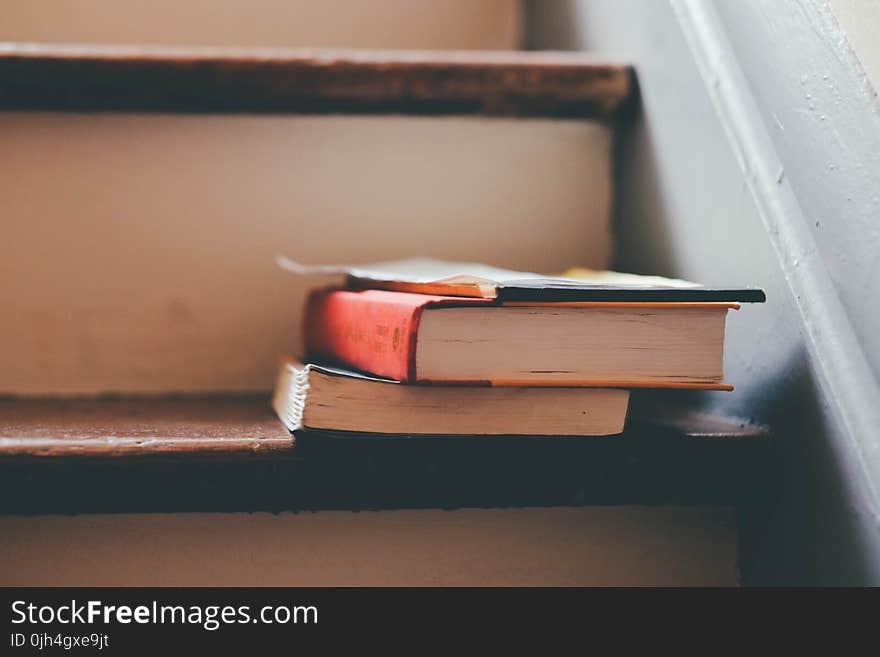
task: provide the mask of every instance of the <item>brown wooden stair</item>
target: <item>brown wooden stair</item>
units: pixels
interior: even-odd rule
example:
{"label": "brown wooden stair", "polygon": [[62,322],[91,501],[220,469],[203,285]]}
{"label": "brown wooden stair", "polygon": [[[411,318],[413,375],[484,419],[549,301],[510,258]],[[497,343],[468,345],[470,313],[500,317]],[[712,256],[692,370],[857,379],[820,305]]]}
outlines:
{"label": "brown wooden stair", "polygon": [[[274,416],[264,396],[191,397],[0,400],[0,511],[17,513],[46,512],[364,508],[651,503],[733,503],[757,489],[767,464],[768,435],[765,428],[674,406],[631,416],[624,436],[598,438],[444,437],[363,440],[344,434],[300,434],[294,441]],[[0,43],[0,110],[101,111],[198,113],[361,114],[459,115],[613,121],[636,96],[632,68],[574,53],[345,51],[262,49],[162,49]]]}
{"label": "brown wooden stair", "polygon": [[265,397],[219,396],[215,397],[84,399],[8,399],[0,401],[0,512],[51,512],[189,510],[256,510],[650,503],[733,504],[760,491],[768,463],[769,441],[765,427],[666,405],[663,411],[634,409],[623,436],[570,438],[550,437],[460,437],[354,438],[344,433],[300,433],[294,441],[274,415]]}
{"label": "brown wooden stair", "polygon": [[301,114],[345,113],[358,114],[473,115],[570,118],[604,120],[612,118],[634,94],[634,77],[629,66],[597,60],[583,54],[507,52],[330,51],[289,49],[218,49],[148,48],[0,43],[0,110],[296,113]]}

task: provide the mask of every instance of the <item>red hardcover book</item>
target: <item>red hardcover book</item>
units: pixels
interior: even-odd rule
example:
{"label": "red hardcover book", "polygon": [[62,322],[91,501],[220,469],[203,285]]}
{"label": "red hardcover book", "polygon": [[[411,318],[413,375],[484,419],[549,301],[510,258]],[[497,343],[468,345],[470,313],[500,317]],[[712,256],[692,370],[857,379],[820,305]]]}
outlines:
{"label": "red hardcover book", "polygon": [[305,319],[305,333],[306,350],[310,358],[341,364],[380,376],[405,382],[417,382],[415,357],[418,327],[422,312],[427,307],[448,306],[493,305],[493,300],[487,299],[412,294],[381,290],[354,291],[330,289],[314,291],[309,297]]}
{"label": "red hardcover book", "polygon": [[734,303],[614,302],[530,303],[503,303],[490,299],[442,296],[372,289],[360,290],[318,290],[311,295],[306,314],[306,357],[312,362],[333,364],[406,383],[421,383],[508,386],[658,387],[732,389],[723,382],[723,348],[726,314]]}

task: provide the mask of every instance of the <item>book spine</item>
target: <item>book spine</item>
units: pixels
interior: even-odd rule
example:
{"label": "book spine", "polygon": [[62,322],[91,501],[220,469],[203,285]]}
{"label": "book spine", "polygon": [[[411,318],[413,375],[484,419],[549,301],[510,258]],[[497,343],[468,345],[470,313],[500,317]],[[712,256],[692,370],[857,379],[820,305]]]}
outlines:
{"label": "book spine", "polygon": [[305,338],[307,355],[311,359],[342,365],[375,375],[405,382],[415,382],[415,348],[418,323],[424,303],[407,301],[407,297],[416,296],[375,291],[359,292],[340,290],[318,290],[310,295],[305,316]]}
{"label": "book spine", "polygon": [[281,421],[289,431],[294,432],[304,428],[304,421],[309,385],[310,365],[298,366],[284,359],[281,363],[272,400],[272,405]]}

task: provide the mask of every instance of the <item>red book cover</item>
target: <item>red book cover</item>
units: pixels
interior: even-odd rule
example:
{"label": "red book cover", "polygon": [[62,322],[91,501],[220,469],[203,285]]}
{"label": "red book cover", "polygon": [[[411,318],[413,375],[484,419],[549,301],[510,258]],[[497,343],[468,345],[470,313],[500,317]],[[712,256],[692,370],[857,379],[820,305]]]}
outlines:
{"label": "red book cover", "polygon": [[357,369],[379,376],[411,383],[416,383],[415,356],[419,321],[423,309],[430,306],[492,305],[494,301],[487,299],[438,296],[369,289],[360,291],[330,289],[314,291],[309,297],[305,317],[305,344],[308,357]]}

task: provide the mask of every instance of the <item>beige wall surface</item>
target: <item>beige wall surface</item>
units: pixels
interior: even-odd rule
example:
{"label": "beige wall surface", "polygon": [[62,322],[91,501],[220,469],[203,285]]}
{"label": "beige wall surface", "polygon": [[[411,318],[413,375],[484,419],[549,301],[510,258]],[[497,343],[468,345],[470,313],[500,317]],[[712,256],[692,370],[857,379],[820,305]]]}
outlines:
{"label": "beige wall surface", "polygon": [[831,0],[831,7],[875,91],[880,90],[880,42],[876,39],[880,30],[880,3],[875,0]]}
{"label": "beige wall surface", "polygon": [[356,513],[344,511],[291,514],[167,514],[0,517],[0,585],[54,586],[101,585],[344,585],[736,585],[736,525],[730,509],[692,507],[585,507],[557,508],[373,511]]}
{"label": "beige wall surface", "polygon": [[265,0],[0,0],[0,40],[158,45],[268,46],[440,49],[511,49],[518,47],[521,22],[519,0]]}
{"label": "beige wall surface", "polygon": [[265,390],[272,388],[278,355],[299,353],[300,309],[308,287],[321,281],[296,279],[275,266],[277,253],[308,262],[359,262],[419,255],[481,261],[524,270],[557,271],[570,265],[605,266],[609,255],[609,129],[589,122],[458,118],[191,116],[7,113],[0,116],[0,306],[0,394]]}

